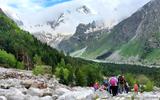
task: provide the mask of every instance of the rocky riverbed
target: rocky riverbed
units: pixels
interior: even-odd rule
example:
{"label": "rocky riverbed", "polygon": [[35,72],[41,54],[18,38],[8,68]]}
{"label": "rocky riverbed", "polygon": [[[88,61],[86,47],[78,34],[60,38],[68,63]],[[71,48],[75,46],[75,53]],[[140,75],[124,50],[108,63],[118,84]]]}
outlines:
{"label": "rocky riverbed", "polygon": [[34,76],[31,71],[27,71],[21,70],[12,69],[0,68],[0,100],[97,100],[103,100],[101,99],[107,100],[134,100],[160,100],[160,92],[158,91],[142,93],[135,96],[134,95],[133,93],[119,95],[115,97],[113,97],[105,91],[98,91],[94,92],[93,88],[87,87],[81,88],[83,87],[72,87],[72,88],[58,83],[57,79],[54,76],[52,77],[48,75],[40,76]]}

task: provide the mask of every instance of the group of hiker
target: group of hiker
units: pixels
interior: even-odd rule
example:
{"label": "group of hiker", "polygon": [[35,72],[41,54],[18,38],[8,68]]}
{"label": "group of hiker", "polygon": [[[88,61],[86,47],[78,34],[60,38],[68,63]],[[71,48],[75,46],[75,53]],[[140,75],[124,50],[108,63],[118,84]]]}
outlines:
{"label": "group of hiker", "polygon": [[[128,93],[130,88],[128,83],[123,75],[118,75],[120,76],[112,76],[109,78],[104,79],[103,83],[100,87],[100,85],[97,81],[94,85],[95,86],[93,86],[95,91],[99,89],[100,90],[105,90],[114,96],[119,95],[117,94]],[[138,86],[136,83],[134,86],[134,92],[137,93],[138,93]]]}

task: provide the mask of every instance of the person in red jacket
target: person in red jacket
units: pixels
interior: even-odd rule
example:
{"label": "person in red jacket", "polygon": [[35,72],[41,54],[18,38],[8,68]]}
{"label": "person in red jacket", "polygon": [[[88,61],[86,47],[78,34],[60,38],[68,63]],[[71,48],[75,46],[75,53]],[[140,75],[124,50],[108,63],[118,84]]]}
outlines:
{"label": "person in red jacket", "polygon": [[134,85],[134,91],[137,95],[138,93],[138,84],[136,82]]}
{"label": "person in red jacket", "polygon": [[94,89],[95,91],[99,89],[99,84],[100,83],[96,82],[93,87],[94,87]]}

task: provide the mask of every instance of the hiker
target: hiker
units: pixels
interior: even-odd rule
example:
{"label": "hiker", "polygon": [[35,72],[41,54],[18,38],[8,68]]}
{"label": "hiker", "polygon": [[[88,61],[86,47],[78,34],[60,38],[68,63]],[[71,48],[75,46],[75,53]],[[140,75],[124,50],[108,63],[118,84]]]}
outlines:
{"label": "hiker", "polygon": [[99,89],[101,91],[102,91],[106,90],[106,86],[103,84],[102,84]]}
{"label": "hiker", "polygon": [[113,96],[116,96],[118,92],[118,79],[114,76],[112,76],[109,80],[109,82],[111,86],[110,85],[111,92]]}
{"label": "hiker", "polygon": [[136,82],[134,85],[134,93],[137,94],[138,94],[138,84]]}
{"label": "hiker", "polygon": [[104,79],[103,84],[106,88],[108,85],[108,80],[106,79]]}
{"label": "hiker", "polygon": [[94,87],[94,89],[95,91],[99,89],[99,84],[100,83],[96,82],[93,87]]}
{"label": "hiker", "polygon": [[118,91],[121,95],[125,90],[125,86],[126,82],[124,76],[120,75],[118,78]]}
{"label": "hiker", "polygon": [[102,86],[100,88],[101,92],[103,90],[107,90],[105,91],[110,93],[110,85],[107,78],[105,79],[104,80]]}
{"label": "hiker", "polygon": [[125,90],[127,94],[129,91],[129,85],[127,81],[125,84]]}
{"label": "hiker", "polygon": [[110,88],[109,84],[108,79],[104,79],[103,84],[105,87],[106,91],[110,92],[109,91],[109,86]]}

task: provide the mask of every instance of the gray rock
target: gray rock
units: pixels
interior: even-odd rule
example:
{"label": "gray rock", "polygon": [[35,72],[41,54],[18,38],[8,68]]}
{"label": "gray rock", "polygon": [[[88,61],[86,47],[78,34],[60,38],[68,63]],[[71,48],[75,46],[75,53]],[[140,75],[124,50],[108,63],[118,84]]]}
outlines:
{"label": "gray rock", "polygon": [[40,97],[36,96],[27,95],[27,97],[26,95],[24,100],[40,100]]}
{"label": "gray rock", "polygon": [[43,89],[43,97],[48,96],[52,96],[52,92],[53,93],[51,89],[49,88],[45,89]]}
{"label": "gray rock", "polygon": [[25,80],[21,82],[21,86],[22,84],[25,88],[29,89],[33,83],[33,80]]}
{"label": "gray rock", "polygon": [[1,79],[0,82],[0,88],[5,89],[9,89],[11,87],[20,87],[20,80],[16,79],[12,78],[14,79]]}
{"label": "gray rock", "polygon": [[0,96],[0,100],[6,100],[8,99],[4,96]]}
{"label": "gray rock", "polygon": [[19,89],[14,88],[10,88],[9,90],[4,91],[4,96],[6,96],[7,100],[24,100],[25,96]]}
{"label": "gray rock", "polygon": [[94,98],[93,94],[94,96],[94,91],[92,89],[86,88],[82,88],[78,87],[77,89],[74,89],[78,91],[72,91],[64,93],[62,96],[59,96],[58,100],[93,100],[94,99],[93,96]]}
{"label": "gray rock", "polygon": [[62,94],[67,93],[71,91],[65,88],[58,88],[55,90],[55,94],[57,94],[59,96],[64,95]]}
{"label": "gray rock", "polygon": [[52,95],[52,99],[55,100],[59,99],[58,98],[58,95]]}
{"label": "gray rock", "polygon": [[41,100],[53,100],[51,96],[46,96],[41,98],[39,99]]}
{"label": "gray rock", "polygon": [[19,88],[19,89],[25,96],[27,93],[27,89],[25,88]]}
{"label": "gray rock", "polygon": [[7,95],[7,100],[24,100],[26,98],[23,96],[13,95],[9,95],[8,97]]}
{"label": "gray rock", "polygon": [[9,89],[10,87],[14,87],[12,85],[2,84],[1,84],[0,88],[5,89]]}
{"label": "gray rock", "polygon": [[39,97],[43,96],[43,91],[42,90],[37,88],[32,88],[32,87],[28,89],[27,94],[28,94],[32,96],[39,96]]}

